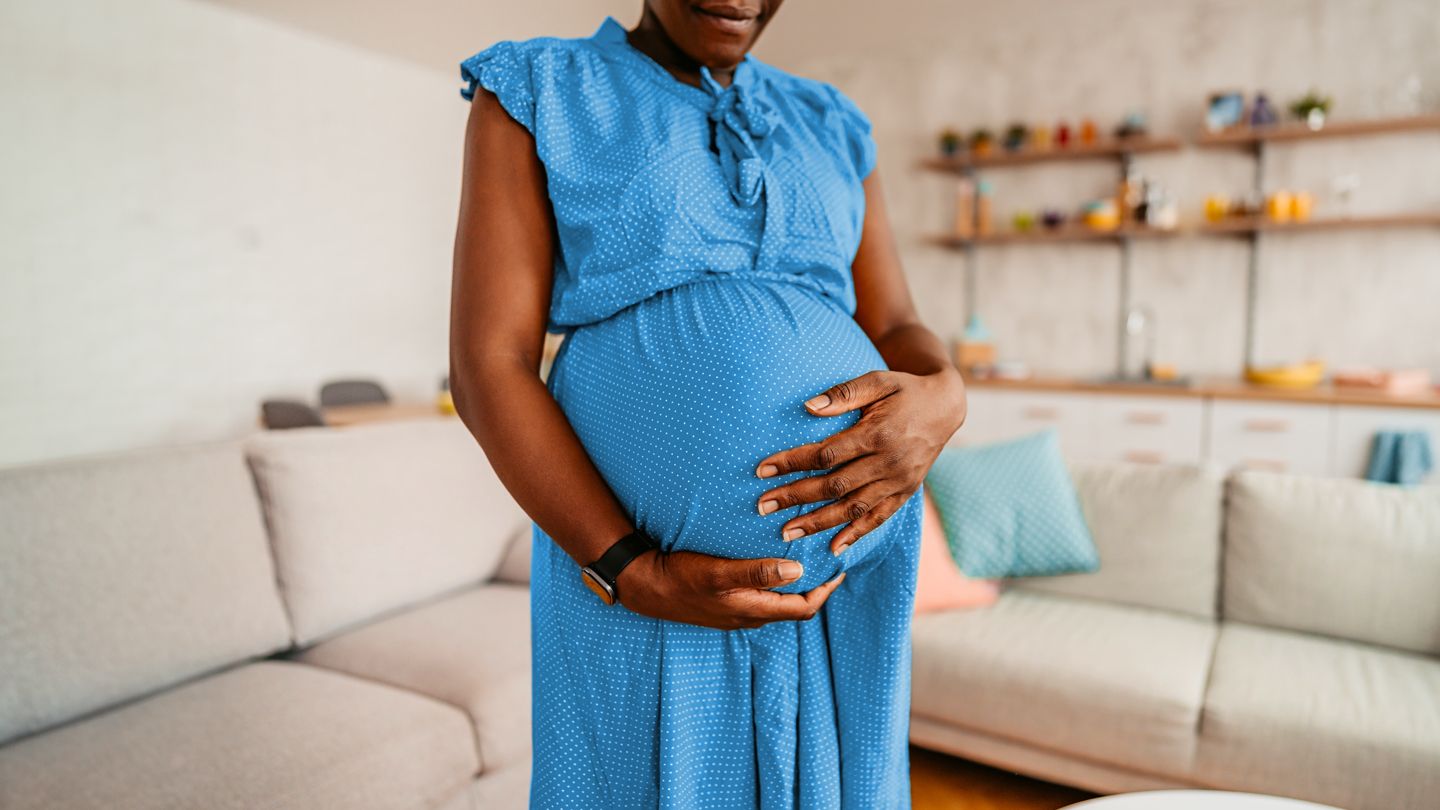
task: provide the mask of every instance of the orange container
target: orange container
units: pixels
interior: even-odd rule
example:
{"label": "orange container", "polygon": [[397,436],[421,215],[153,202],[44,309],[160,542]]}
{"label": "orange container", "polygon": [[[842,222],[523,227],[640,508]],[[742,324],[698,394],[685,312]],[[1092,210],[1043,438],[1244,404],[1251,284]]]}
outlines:
{"label": "orange container", "polygon": [[1279,222],[1290,221],[1292,214],[1293,197],[1289,191],[1278,190],[1271,193],[1267,199],[1266,210],[1267,214],[1271,220]]}
{"label": "orange container", "polygon": [[1312,194],[1305,192],[1297,192],[1292,196],[1290,208],[1291,208],[1291,217],[1296,221],[1304,221],[1309,219],[1313,208],[1314,199]]}

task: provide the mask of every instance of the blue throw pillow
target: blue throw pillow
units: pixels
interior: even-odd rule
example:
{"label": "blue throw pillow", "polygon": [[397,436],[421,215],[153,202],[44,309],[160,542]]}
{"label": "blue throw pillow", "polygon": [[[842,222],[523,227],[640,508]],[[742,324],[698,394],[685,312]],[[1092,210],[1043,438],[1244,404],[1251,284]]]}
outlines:
{"label": "blue throw pillow", "polygon": [[1094,572],[1100,561],[1067,466],[1060,451],[1055,430],[1049,429],[1020,439],[971,447],[945,447],[923,482],[938,509],[948,542],[959,567],[967,576],[979,578],[1007,578]]}

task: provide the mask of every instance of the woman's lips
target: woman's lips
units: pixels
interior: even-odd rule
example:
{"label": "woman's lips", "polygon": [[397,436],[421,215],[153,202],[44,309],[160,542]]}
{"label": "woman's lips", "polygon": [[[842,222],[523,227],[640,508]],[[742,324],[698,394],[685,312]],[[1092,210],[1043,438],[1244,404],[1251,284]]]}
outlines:
{"label": "woman's lips", "polygon": [[692,7],[694,11],[701,21],[711,26],[717,30],[729,34],[745,34],[752,30],[757,19],[756,15],[738,10],[724,9],[708,10],[703,7]]}

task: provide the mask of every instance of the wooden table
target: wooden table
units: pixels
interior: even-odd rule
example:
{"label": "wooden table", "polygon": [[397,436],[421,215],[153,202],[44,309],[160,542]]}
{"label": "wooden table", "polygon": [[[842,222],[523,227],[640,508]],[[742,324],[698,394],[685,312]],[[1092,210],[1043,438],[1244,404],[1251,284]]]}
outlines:
{"label": "wooden table", "polygon": [[449,419],[458,418],[453,414],[444,413],[435,403],[384,403],[372,404],[333,406],[322,409],[322,416],[327,426],[334,427],[344,427],[370,423],[422,419]]}

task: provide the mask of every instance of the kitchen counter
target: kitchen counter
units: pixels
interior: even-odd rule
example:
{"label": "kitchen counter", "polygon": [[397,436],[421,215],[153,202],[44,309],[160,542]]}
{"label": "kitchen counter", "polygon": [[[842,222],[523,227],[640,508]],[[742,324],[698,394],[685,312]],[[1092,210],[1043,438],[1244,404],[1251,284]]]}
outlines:
{"label": "kitchen counter", "polygon": [[1308,389],[1290,389],[1255,385],[1233,378],[1199,378],[1180,383],[1106,380],[1098,378],[1055,376],[1039,376],[1024,380],[988,379],[973,378],[966,375],[966,386],[982,389],[1044,392],[1120,394],[1134,396],[1161,396],[1338,405],[1348,405],[1440,409],[1440,392],[1432,388],[1428,393],[1400,396],[1363,388],[1337,387],[1327,384]]}

